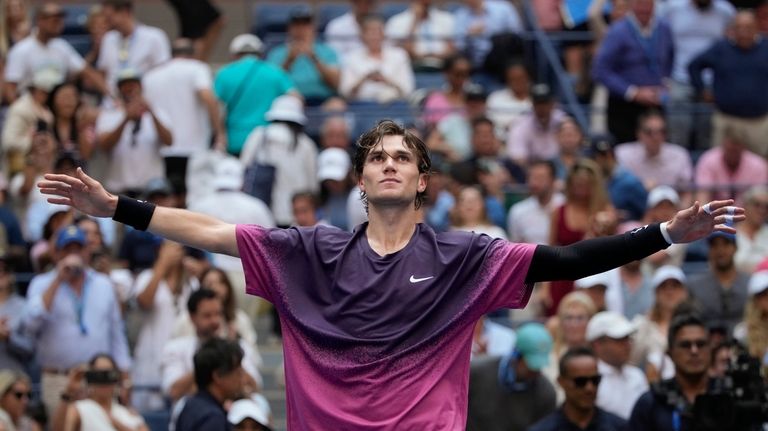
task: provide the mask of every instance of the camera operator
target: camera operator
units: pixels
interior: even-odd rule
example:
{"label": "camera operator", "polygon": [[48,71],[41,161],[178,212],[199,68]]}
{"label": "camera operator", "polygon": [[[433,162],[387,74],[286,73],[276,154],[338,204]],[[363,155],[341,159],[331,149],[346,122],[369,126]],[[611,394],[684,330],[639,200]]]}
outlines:
{"label": "camera operator", "polygon": [[708,330],[704,322],[693,314],[677,315],[671,322],[668,334],[668,353],[675,367],[675,377],[653,385],[649,391],[642,395],[635,405],[630,418],[630,431],[687,431],[693,429],[693,406],[697,396],[707,393],[711,388],[713,383],[708,374],[711,358],[711,349]]}
{"label": "camera operator", "polygon": [[82,393],[83,381],[85,382],[85,397],[67,405],[64,431],[81,431],[97,429],[107,431],[148,431],[148,427],[141,416],[120,404],[115,398],[116,391],[124,378],[111,356],[104,354],[97,354],[89,363],[88,367],[71,371],[67,389],[61,398],[65,400],[75,400]]}

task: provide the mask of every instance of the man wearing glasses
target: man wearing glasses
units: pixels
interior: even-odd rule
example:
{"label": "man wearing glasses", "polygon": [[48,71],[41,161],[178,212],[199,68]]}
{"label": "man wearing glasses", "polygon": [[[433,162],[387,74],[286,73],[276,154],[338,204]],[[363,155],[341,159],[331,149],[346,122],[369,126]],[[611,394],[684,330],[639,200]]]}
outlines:
{"label": "man wearing glasses", "polygon": [[682,431],[692,429],[694,399],[708,392],[710,385],[708,371],[711,359],[711,348],[709,342],[709,332],[703,321],[694,315],[680,315],[673,319],[668,332],[668,353],[675,366],[675,377],[663,381],[644,394],[635,405],[630,418],[630,430]]}
{"label": "man wearing glasses", "polygon": [[642,181],[648,191],[660,185],[666,185],[675,188],[688,187],[692,181],[693,171],[691,160],[687,150],[679,145],[666,142],[666,120],[659,111],[652,111],[638,118],[637,141],[618,145],[615,150],[615,154],[618,164],[626,168]]}
{"label": "man wearing glasses", "polygon": [[598,359],[589,348],[579,347],[568,350],[562,357],[559,363],[559,372],[558,383],[563,389],[565,393],[565,400],[561,408],[543,419],[528,429],[528,431],[575,431],[586,430],[619,431],[627,430],[627,422],[614,414],[601,410],[596,404],[598,387],[602,378],[598,371]]}

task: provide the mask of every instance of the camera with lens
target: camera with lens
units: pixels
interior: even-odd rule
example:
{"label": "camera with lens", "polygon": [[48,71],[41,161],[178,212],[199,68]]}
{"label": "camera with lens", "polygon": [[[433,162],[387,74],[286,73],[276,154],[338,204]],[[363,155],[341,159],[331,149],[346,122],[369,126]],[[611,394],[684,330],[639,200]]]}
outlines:
{"label": "camera with lens", "polygon": [[105,385],[116,384],[120,381],[121,375],[118,370],[87,370],[84,376],[87,383],[93,385]]}
{"label": "camera with lens", "polygon": [[718,380],[714,388],[703,395],[697,396],[693,409],[693,429],[698,431],[723,430],[753,431],[765,429],[763,424],[768,424],[768,395],[761,371],[761,365],[759,360],[750,356],[745,350],[741,349],[732,361],[724,378]]}

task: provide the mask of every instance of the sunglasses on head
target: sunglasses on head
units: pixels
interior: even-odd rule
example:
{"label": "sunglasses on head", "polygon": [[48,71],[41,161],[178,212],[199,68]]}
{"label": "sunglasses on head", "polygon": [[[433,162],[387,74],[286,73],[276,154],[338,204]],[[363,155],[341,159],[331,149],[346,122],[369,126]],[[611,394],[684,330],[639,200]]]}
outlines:
{"label": "sunglasses on head", "polygon": [[575,377],[571,379],[576,387],[581,388],[586,387],[587,383],[592,383],[592,385],[596,387],[600,384],[602,377],[601,375],[595,375],[591,376],[585,376]]}
{"label": "sunglasses on head", "polygon": [[690,350],[694,345],[698,351],[708,346],[708,341],[704,339],[699,339],[697,340],[686,340],[680,341],[676,343],[676,347],[686,350]]}

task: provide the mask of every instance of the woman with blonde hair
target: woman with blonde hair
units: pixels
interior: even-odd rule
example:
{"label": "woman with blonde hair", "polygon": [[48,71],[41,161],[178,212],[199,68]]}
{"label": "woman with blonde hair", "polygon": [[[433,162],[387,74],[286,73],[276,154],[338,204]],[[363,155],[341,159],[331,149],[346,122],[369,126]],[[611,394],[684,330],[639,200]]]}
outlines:
{"label": "woman with blonde hair", "polygon": [[553,346],[547,366],[542,369],[542,373],[553,385],[556,389],[558,406],[564,399],[564,393],[561,387],[557,384],[558,370],[558,364],[561,356],[570,348],[587,345],[586,336],[586,328],[591,317],[598,311],[592,300],[585,292],[575,291],[564,296],[558,307],[556,316],[551,317],[547,322],[547,327],[553,336]]}
{"label": "woman with blonde hair", "polygon": [[[580,159],[572,166],[566,178],[565,187],[566,202],[554,210],[551,218],[550,237],[549,245],[560,246],[569,245],[589,237],[601,236],[612,233],[605,221],[614,218],[608,216],[612,211],[601,171],[596,163],[587,159]],[[573,290],[573,281],[555,281],[543,286],[541,296],[547,317],[553,315],[563,297]]]}

